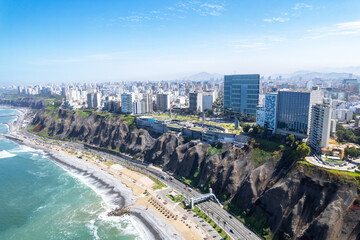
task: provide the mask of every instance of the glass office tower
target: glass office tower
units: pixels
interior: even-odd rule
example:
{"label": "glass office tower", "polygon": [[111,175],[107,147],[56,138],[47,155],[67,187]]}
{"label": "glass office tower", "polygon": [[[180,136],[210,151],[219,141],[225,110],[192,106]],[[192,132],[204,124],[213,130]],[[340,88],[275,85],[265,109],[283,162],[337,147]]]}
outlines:
{"label": "glass office tower", "polygon": [[306,138],[309,133],[310,122],[311,116],[311,106],[316,103],[322,103],[322,94],[320,90],[310,91],[312,92],[298,91],[278,91],[278,102],[277,121],[276,132],[282,134],[292,134],[300,138]]}
{"label": "glass office tower", "polygon": [[224,110],[231,110],[236,113],[245,114],[256,115],[256,108],[258,104],[259,94],[259,86],[260,74],[252,74],[248,75],[224,75]]}

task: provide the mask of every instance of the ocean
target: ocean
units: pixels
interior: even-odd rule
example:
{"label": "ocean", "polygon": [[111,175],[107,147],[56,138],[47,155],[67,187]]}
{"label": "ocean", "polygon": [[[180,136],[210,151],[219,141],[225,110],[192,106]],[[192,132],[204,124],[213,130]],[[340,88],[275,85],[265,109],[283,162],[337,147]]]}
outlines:
{"label": "ocean", "polygon": [[[94,191],[95,187],[85,183],[81,178],[59,166],[49,159],[43,151],[19,145],[4,138],[0,138],[0,240],[12,239],[16,240],[23,239],[35,240],[50,239],[144,239],[143,230],[132,216],[112,217],[107,216],[108,211],[114,207],[100,194]],[[16,114],[17,110],[0,109],[0,133],[5,134],[9,129],[4,123],[12,121],[16,117],[1,117],[5,115]]]}

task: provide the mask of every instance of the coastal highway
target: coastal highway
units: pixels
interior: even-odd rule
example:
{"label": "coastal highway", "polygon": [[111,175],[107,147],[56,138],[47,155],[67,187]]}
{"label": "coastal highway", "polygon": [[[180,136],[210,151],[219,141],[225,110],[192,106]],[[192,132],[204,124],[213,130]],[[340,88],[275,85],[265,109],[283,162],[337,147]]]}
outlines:
{"label": "coastal highway", "polygon": [[[171,180],[169,178],[161,179],[162,174],[168,176],[168,174],[158,169],[152,167],[148,164],[135,160],[128,156],[124,155],[120,156],[104,152],[96,147],[86,145],[79,143],[56,140],[62,142],[64,146],[72,148],[78,151],[87,151],[93,154],[107,159],[113,161],[122,165],[126,165],[149,175],[161,181],[168,186],[188,198],[201,196],[202,194],[193,189],[189,191],[185,184],[175,178]],[[231,215],[218,204],[209,200],[196,205],[224,230],[232,239],[252,240],[263,239],[248,228],[240,221]],[[28,132],[22,133],[22,134],[29,138],[36,138],[38,137]],[[56,143],[46,142],[48,144],[59,145]],[[208,211],[210,211],[214,214],[209,214]]]}
{"label": "coastal highway", "polygon": [[[219,205],[217,203],[210,201],[206,201],[196,205],[211,218],[212,218],[214,222],[219,223],[218,225],[223,228],[226,233],[233,239],[251,240],[262,239],[262,238],[248,228],[240,221],[231,215]],[[109,153],[101,152],[100,156],[120,164],[126,165],[150,175],[156,178],[174,190],[182,194],[188,198],[195,197],[203,195],[202,194],[193,189],[189,192],[185,184],[176,179],[170,180],[167,177],[165,180],[160,178],[160,176],[164,175],[168,176],[168,174],[160,170],[151,167],[147,164],[133,159],[130,157],[124,155],[122,156],[117,156]],[[77,149],[87,150],[94,154],[99,155],[99,151],[94,147],[90,148],[86,147],[83,144],[75,143],[70,144]],[[209,214],[208,211],[214,212],[213,214]],[[217,218],[221,218],[218,220]],[[226,222],[224,225],[224,221]]]}

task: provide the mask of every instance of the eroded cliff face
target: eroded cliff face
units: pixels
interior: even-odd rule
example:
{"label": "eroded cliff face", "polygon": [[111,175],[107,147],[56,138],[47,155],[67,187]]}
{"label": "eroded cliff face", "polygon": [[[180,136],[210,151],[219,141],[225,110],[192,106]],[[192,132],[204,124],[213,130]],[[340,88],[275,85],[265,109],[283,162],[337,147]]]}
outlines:
{"label": "eroded cliff face", "polygon": [[30,98],[22,98],[14,100],[6,99],[0,99],[0,104],[8,105],[18,107],[26,107],[36,109],[40,109],[44,107],[44,101],[40,99]]}
{"label": "eroded cliff face", "polygon": [[198,141],[189,141],[172,133],[166,133],[156,138],[151,136],[147,130],[130,129],[129,124],[121,119],[101,116],[93,114],[85,118],[71,111],[60,110],[48,115],[46,110],[41,110],[33,120],[33,124],[37,131],[44,131],[53,137],[64,139],[74,139],[101,147],[114,149],[137,156],[145,161],[162,167],[166,170],[180,177],[185,177],[192,180],[193,184],[202,189],[212,188],[221,199],[227,202],[247,219],[254,219],[261,223],[261,228],[269,227],[275,238],[286,239],[360,239],[359,177],[342,176],[301,163],[294,163],[293,156],[284,151],[278,159],[271,159],[259,167],[254,165],[251,159],[253,151],[250,146],[243,150],[235,149],[225,143],[222,147],[226,150],[222,153],[209,156],[209,145]]}

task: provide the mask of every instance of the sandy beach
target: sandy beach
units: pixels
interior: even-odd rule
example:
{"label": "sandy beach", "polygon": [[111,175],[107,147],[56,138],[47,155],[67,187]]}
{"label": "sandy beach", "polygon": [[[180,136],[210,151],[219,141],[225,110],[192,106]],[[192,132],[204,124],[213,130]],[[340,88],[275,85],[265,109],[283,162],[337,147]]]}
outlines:
{"label": "sandy beach", "polygon": [[[195,223],[181,220],[182,213],[175,209],[174,203],[169,201],[162,201],[158,199],[158,190],[152,188],[155,184],[150,178],[145,175],[127,168],[118,164],[114,164],[104,159],[100,162],[100,157],[89,153],[72,148],[68,146],[64,147],[59,141],[51,140],[42,141],[41,138],[36,137],[30,138],[25,136],[22,131],[24,116],[29,112],[25,109],[21,109],[18,119],[9,124],[9,133],[5,137],[20,144],[38,151],[40,150],[58,165],[90,187],[103,198],[106,203],[113,209],[126,206],[129,206],[131,210],[130,214],[146,232],[145,239],[204,239],[207,235],[201,228],[197,228]],[[158,207],[149,201],[157,199]]]}

